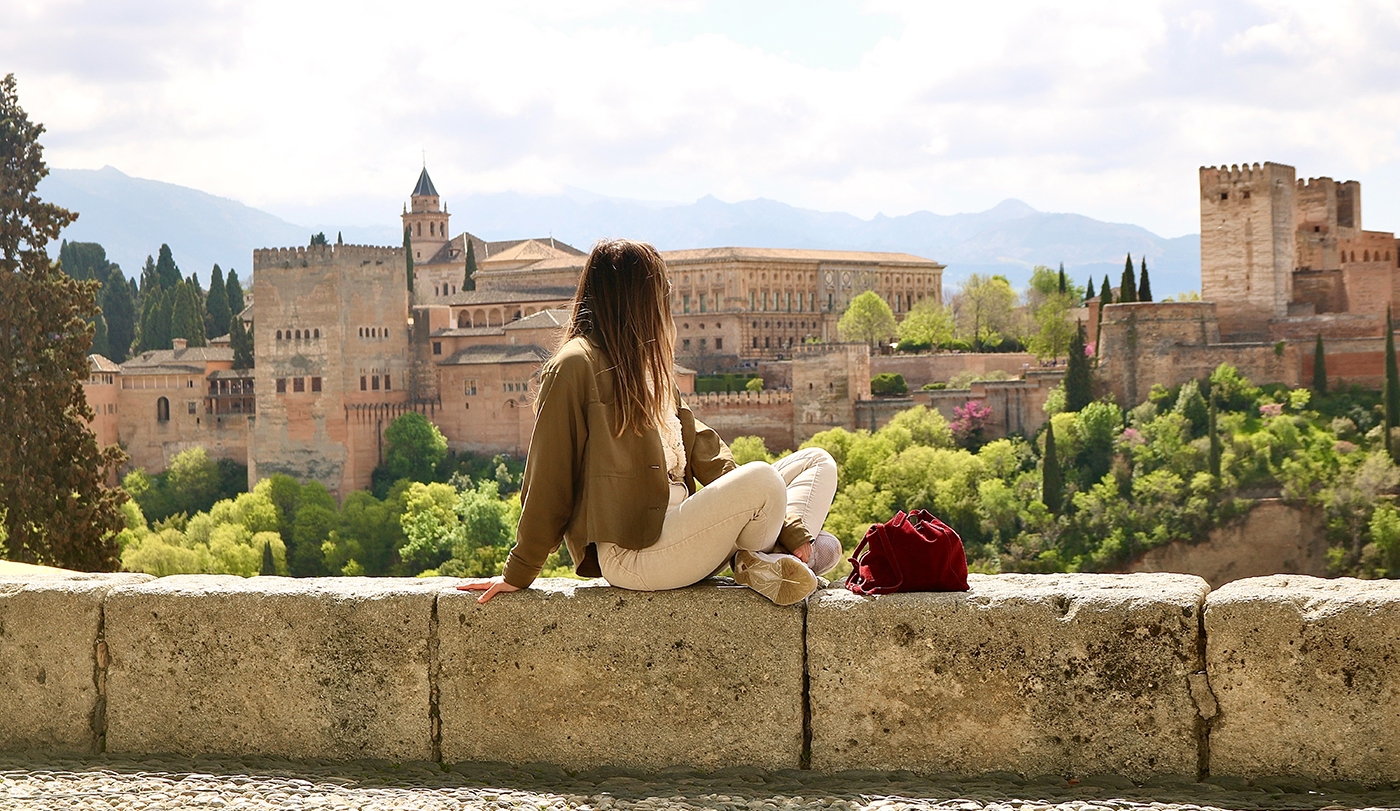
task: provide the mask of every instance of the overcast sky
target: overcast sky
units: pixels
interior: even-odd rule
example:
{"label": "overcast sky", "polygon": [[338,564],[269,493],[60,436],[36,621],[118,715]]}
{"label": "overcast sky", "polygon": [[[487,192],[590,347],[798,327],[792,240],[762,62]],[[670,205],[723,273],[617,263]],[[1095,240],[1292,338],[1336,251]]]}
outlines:
{"label": "overcast sky", "polygon": [[1271,160],[1296,165],[1300,174],[1361,180],[1366,228],[1400,231],[1400,3],[1395,0],[1244,0],[996,2],[781,0],[566,0],[312,3],[296,0],[0,0],[0,70],[18,74],[21,104],[47,127],[46,156],[54,167],[117,169],[230,197],[300,222],[378,223],[408,196],[423,158],[446,201],[476,191],[557,192],[569,187],[625,198],[688,202],[709,193],[728,201],[765,197],[804,207],[861,215],[980,211],[1012,196],[1039,208],[1139,224],[1167,237],[1198,231],[1197,166]]}

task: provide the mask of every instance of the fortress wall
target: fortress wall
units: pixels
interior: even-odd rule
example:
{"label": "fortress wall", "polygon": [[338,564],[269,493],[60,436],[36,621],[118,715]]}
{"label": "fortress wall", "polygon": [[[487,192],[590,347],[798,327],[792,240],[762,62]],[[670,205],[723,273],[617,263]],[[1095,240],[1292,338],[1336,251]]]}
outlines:
{"label": "fortress wall", "polygon": [[875,356],[871,358],[871,376],[886,373],[902,374],[911,391],[930,383],[946,383],[957,374],[969,371],[981,374],[994,371],[1005,372],[1017,378],[1028,368],[1035,369],[1040,368],[1040,363],[1034,355],[1027,353],[937,353],[924,355]]}
{"label": "fortress wall", "polygon": [[655,770],[668,766],[910,770],[922,772],[1154,776],[1295,776],[1377,783],[1400,780],[1400,598],[1400,583],[1286,575],[1236,581],[1216,591],[1189,575],[972,575],[969,592],[858,597],[838,588],[820,592],[806,603],[783,608],[719,579],[671,592],[641,593],[609,588],[596,581],[541,580],[529,591],[479,605],[450,579],[290,578],[213,576],[74,575],[0,581],[0,750],[55,753],[224,754],[337,759],[548,761],[574,769],[605,765]]}
{"label": "fortress wall", "polygon": [[800,442],[794,440],[794,405],[792,393],[767,391],[759,392],[739,392],[691,394],[683,397],[697,419],[714,429],[728,443],[738,436],[760,436],[770,452],[795,449]]}

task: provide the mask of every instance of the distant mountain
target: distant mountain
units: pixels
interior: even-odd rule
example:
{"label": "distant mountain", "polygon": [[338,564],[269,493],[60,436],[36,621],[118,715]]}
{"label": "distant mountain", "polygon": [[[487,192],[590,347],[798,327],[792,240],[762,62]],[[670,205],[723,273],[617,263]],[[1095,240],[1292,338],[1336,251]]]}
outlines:
{"label": "distant mountain", "polygon": [[[1105,273],[1117,284],[1126,254],[1131,252],[1136,266],[1146,254],[1156,297],[1199,288],[1199,238],[1193,235],[1164,239],[1139,226],[1104,222],[1074,214],[1044,213],[1011,198],[984,212],[948,215],[920,212],[894,217],[880,215],[868,220],[844,213],[807,210],[764,198],[728,204],[709,195],[691,204],[671,204],[610,198],[571,188],[559,195],[481,194],[452,199],[453,227],[491,240],[550,235],[586,250],[599,237],[624,235],[649,241],[664,250],[724,246],[893,251],[913,253],[946,264],[945,287],[951,289],[973,272],[1005,274],[1015,285],[1024,285],[1036,263],[1056,267],[1062,261],[1074,281],[1082,285],[1092,275],[1098,288]],[[145,257],[167,241],[184,272],[198,271],[205,281],[212,263],[246,269],[253,248],[305,244],[312,232],[324,230],[333,240],[338,229],[347,242],[398,245],[397,211],[403,200],[386,200],[384,223],[335,228],[299,226],[233,201],[167,183],[131,178],[108,166],[100,171],[55,169],[40,189],[45,198],[83,214],[65,233],[67,240],[100,241],[129,274],[136,274]]]}
{"label": "distant mountain", "polygon": [[[109,166],[99,170],[52,169],[38,187],[41,198],[79,213],[79,219],[63,231],[62,238],[70,241],[97,242],[103,245],[110,260],[117,262],[129,277],[137,278],[146,257],[156,255],[162,242],[168,244],[183,274],[198,273],[202,284],[208,285],[213,264],[218,263],[225,272],[235,267],[244,279],[248,278],[253,248],[307,244],[312,232],[242,203],[178,185],[131,177]],[[50,249],[56,257],[57,244]]]}

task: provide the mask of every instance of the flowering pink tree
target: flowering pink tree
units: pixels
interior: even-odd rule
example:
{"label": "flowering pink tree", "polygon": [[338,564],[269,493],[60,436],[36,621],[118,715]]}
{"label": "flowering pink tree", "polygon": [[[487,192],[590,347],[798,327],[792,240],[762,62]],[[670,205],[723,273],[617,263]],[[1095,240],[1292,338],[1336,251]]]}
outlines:
{"label": "flowering pink tree", "polygon": [[991,420],[991,410],[985,403],[975,400],[969,400],[963,405],[954,408],[954,419],[950,422],[950,427],[956,441],[964,447],[974,449],[983,444],[988,426]]}

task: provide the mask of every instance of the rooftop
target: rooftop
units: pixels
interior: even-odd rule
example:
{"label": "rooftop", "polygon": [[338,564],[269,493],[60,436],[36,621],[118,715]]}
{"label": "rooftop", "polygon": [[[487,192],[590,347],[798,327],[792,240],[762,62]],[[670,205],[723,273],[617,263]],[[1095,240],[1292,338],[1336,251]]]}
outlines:
{"label": "rooftop", "polygon": [[568,287],[542,287],[526,290],[487,290],[463,291],[446,298],[445,303],[449,305],[465,305],[562,301],[572,300],[576,288]]}
{"label": "rooftop", "polygon": [[90,354],[88,357],[90,372],[98,372],[121,373],[122,367],[106,357],[99,354]]}
{"label": "rooftop", "polygon": [[431,196],[435,197],[439,196],[424,166],[411,196]]}
{"label": "rooftop", "polygon": [[135,373],[172,372],[178,370],[185,370],[203,373],[208,362],[232,362],[234,357],[233,349],[226,347],[207,347],[188,347],[184,349],[148,350],[120,365],[123,373]]}
{"label": "rooftop", "polygon": [[526,329],[559,328],[567,325],[573,312],[569,309],[563,308],[551,308],[530,315],[506,325],[503,329]]}
{"label": "rooftop", "polygon": [[526,344],[524,345],[488,345],[465,347],[439,363],[439,365],[464,365],[506,363],[539,363],[549,358],[552,353],[536,345]]}

